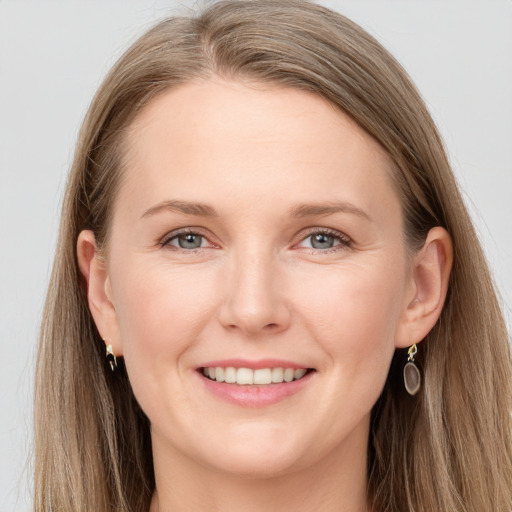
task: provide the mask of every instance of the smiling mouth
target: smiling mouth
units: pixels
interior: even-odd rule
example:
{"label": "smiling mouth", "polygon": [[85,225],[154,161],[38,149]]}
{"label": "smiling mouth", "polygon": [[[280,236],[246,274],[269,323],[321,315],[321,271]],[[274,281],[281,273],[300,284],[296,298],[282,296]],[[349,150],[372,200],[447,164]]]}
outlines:
{"label": "smiling mouth", "polygon": [[198,370],[207,378],[220,383],[244,385],[269,385],[293,382],[301,379],[307,374],[315,370],[309,368],[301,368],[297,369],[291,368],[269,368],[253,369],[241,367],[240,368],[230,367],[203,367]]}

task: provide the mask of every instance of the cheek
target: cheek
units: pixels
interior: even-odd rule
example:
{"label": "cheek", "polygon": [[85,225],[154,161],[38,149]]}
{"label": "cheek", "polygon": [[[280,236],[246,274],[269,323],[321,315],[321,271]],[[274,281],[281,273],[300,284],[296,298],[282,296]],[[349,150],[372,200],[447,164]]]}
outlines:
{"label": "cheek", "polygon": [[306,319],[308,328],[328,356],[329,363],[344,381],[343,386],[356,386],[362,379],[373,385],[384,383],[394,351],[395,334],[401,316],[405,280],[399,264],[396,270],[382,266],[348,267],[330,272],[329,279],[308,280],[307,282],[328,283],[328,286],[320,287],[309,285],[301,291],[302,317]]}
{"label": "cheek", "polygon": [[212,291],[205,276],[200,280],[191,273],[160,265],[150,266],[146,265],[128,264],[129,272],[123,272],[122,266],[118,267],[116,311],[119,325],[122,348],[126,359],[153,361],[156,367],[161,360],[170,357],[175,358],[196,340],[211,314],[210,308]]}
{"label": "cheek", "polygon": [[115,273],[118,286],[115,290],[117,318],[123,355],[132,388],[139,403],[152,423],[164,424],[174,417],[176,407],[184,413],[190,406],[186,398],[186,393],[174,394],[172,390],[180,389],[188,351],[200,342],[202,333],[212,316],[212,295],[214,291],[209,279],[204,276],[200,287],[193,273],[180,271],[161,265],[138,265],[132,262],[118,265]]}

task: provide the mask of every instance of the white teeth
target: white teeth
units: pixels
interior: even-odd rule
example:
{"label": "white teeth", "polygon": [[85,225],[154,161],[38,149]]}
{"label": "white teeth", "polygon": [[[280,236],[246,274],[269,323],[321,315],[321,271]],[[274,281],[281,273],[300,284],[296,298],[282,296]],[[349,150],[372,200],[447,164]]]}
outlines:
{"label": "white teeth", "polygon": [[221,367],[216,367],[216,380],[219,382],[224,382],[225,378],[225,373],[223,368]]}
{"label": "white teeth", "polygon": [[245,368],[238,368],[236,376],[237,376],[237,381],[236,379],[237,384],[243,384],[241,385],[248,384],[253,384],[254,378],[254,373],[251,369]]}
{"label": "white teeth", "polygon": [[267,368],[268,369],[260,369],[254,370],[254,372],[253,383],[261,385],[270,384],[272,383],[272,373],[271,369]]}
{"label": "white teeth", "polygon": [[230,383],[235,383],[237,380],[237,372],[235,368],[233,367],[226,367],[224,373],[225,382]]}
{"label": "white teeth", "polygon": [[273,384],[274,383],[282,383],[283,381],[283,376],[284,372],[283,368],[273,368],[272,371],[272,376],[271,376]]}
{"label": "white teeth", "polygon": [[241,385],[263,385],[276,384],[284,382],[289,382],[300,379],[307,373],[307,369],[303,368],[299,369],[287,368],[266,368],[254,370],[248,368],[222,367],[208,367],[202,369],[202,373],[207,377],[218,382],[235,383]]}
{"label": "white teeth", "polygon": [[286,368],[284,371],[284,375],[283,378],[285,382],[291,382],[294,378],[294,369],[290,368]]}
{"label": "white teeth", "polygon": [[298,369],[294,371],[294,380],[297,380],[301,378],[306,374],[307,370],[305,369]]}

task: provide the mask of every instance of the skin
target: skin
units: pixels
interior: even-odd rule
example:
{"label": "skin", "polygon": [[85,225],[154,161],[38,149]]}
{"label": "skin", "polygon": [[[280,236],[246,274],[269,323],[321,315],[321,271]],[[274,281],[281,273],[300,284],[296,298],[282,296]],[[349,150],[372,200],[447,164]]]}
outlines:
{"label": "skin", "polygon": [[[79,266],[88,283],[90,308],[99,330],[125,362],[135,395],[151,422],[157,492],[152,503],[151,511],[334,511],[361,512],[366,510],[366,457],[370,413],[384,385],[394,350],[420,341],[436,323],[444,301],[452,256],[449,235],[441,228],[432,229],[422,250],[412,256],[405,246],[400,201],[390,179],[394,166],[380,146],[352,121],[321,98],[308,92],[213,79],[181,86],[154,99],[133,123],[128,135],[123,182],[116,200],[107,254],[99,255],[92,232],[82,231],[78,241]],[[208,392],[196,370],[203,362],[231,358],[249,359],[278,358],[316,369],[306,386],[296,394],[271,406],[247,408],[222,400]],[[216,214],[206,215],[161,206],[168,201],[206,204]],[[202,236],[200,249],[179,248],[178,230],[186,228]],[[311,236],[326,230],[328,248],[315,246]]]}

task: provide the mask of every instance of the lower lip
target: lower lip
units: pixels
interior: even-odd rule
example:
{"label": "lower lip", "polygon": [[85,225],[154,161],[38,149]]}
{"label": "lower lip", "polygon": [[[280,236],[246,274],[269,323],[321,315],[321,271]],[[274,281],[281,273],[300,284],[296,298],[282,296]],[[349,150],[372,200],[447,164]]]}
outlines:
{"label": "lower lip", "polygon": [[276,384],[262,385],[244,385],[223,383],[212,380],[199,373],[198,374],[208,391],[225,401],[244,407],[263,407],[275,404],[292,396],[299,392],[310,382],[312,377],[315,372],[311,371],[300,379],[290,382],[285,382]]}

